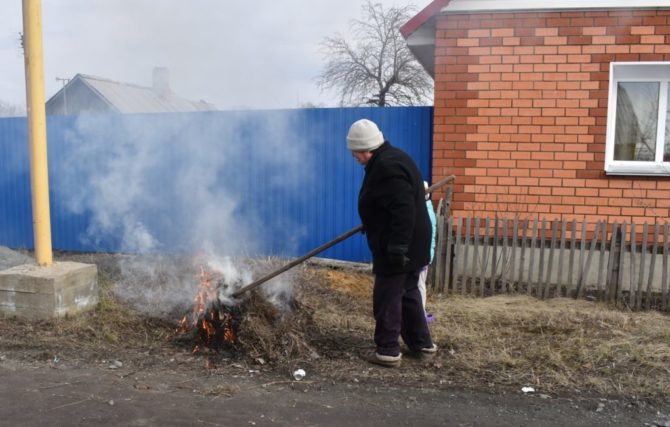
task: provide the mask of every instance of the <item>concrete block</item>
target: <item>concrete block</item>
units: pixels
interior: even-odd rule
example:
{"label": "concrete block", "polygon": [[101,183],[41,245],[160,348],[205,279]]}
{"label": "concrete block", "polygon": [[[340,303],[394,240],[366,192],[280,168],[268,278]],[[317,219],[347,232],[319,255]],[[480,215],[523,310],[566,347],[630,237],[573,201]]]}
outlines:
{"label": "concrete block", "polygon": [[34,319],[45,319],[75,314],[97,306],[99,289],[97,275],[97,269],[96,265],[71,262],[55,262],[51,266],[43,267],[32,265],[21,265],[0,271],[0,313]]}

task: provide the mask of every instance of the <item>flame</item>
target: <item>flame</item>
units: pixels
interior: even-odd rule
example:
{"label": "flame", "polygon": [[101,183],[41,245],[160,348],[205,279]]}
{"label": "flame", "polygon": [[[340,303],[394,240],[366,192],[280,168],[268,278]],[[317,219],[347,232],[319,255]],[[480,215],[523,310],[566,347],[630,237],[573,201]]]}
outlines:
{"label": "flame", "polygon": [[198,276],[199,280],[199,285],[194,300],[194,308],[191,313],[184,316],[178,324],[177,333],[186,333],[193,329],[196,329],[196,343],[193,349],[193,353],[199,352],[205,347],[215,347],[219,345],[217,341],[217,333],[222,338],[224,342],[231,344],[235,344],[235,334],[233,328],[233,316],[219,303],[217,284],[214,275],[201,266]]}

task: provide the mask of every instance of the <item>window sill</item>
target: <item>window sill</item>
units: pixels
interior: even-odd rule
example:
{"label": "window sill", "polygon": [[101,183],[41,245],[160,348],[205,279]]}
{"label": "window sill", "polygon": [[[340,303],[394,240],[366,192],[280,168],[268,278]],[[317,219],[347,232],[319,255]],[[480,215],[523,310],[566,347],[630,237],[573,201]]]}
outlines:
{"label": "window sill", "polygon": [[626,162],[623,164],[610,164],[605,166],[605,173],[608,175],[619,175],[642,176],[654,176],[665,177],[670,176],[670,163],[655,163],[642,165],[637,162]]}

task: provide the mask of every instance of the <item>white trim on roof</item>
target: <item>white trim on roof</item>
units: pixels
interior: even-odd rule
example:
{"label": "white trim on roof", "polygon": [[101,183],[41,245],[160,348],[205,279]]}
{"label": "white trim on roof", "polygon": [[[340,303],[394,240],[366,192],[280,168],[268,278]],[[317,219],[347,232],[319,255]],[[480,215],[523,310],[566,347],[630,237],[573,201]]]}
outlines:
{"label": "white trim on roof", "polygon": [[670,8],[670,0],[565,0],[549,2],[545,0],[452,0],[442,10],[443,13],[489,12],[498,11],[527,10],[541,10],[545,11],[558,10],[606,9],[615,9]]}

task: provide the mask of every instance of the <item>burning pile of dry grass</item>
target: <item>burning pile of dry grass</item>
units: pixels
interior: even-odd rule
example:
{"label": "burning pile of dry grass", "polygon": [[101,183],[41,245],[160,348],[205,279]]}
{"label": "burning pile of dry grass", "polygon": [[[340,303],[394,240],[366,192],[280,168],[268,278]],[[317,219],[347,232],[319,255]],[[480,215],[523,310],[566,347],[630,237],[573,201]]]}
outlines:
{"label": "burning pile of dry grass", "polygon": [[315,351],[309,342],[310,331],[314,329],[313,312],[294,298],[291,302],[287,310],[282,310],[269,302],[258,292],[254,292],[244,301],[238,335],[239,347],[249,356],[255,359],[261,358],[271,363],[279,363],[289,360],[306,357]]}
{"label": "burning pile of dry grass", "polygon": [[[243,294],[240,299],[231,298],[228,294],[246,283],[237,282],[231,284],[226,278],[212,271],[203,271],[200,275],[200,284],[194,300],[194,307],[182,320],[178,329],[175,342],[179,345],[193,346],[193,352],[205,354],[209,356],[219,354],[225,357],[248,357],[272,364],[303,357],[314,351],[308,343],[309,332],[313,325],[312,312],[296,300],[289,287],[280,283],[268,283],[268,288],[260,288]],[[257,260],[252,263],[247,262],[245,267],[254,266],[258,276],[265,276],[264,271],[271,270],[276,267],[278,260],[267,260],[262,264]]]}
{"label": "burning pile of dry grass", "polygon": [[[280,307],[272,303],[259,292],[252,292],[246,298],[231,306],[216,303],[210,304],[194,327],[185,329],[179,328],[175,334],[173,341],[177,347],[190,347],[195,355],[249,358],[273,364],[282,363],[286,360],[304,357],[314,351],[308,342],[309,331],[313,324],[312,313],[295,300],[289,301],[289,305]],[[211,332],[203,329],[204,319],[225,317],[231,318],[226,322],[207,322],[206,330],[211,328]],[[211,313],[226,313],[222,316],[217,314],[212,317]]]}

